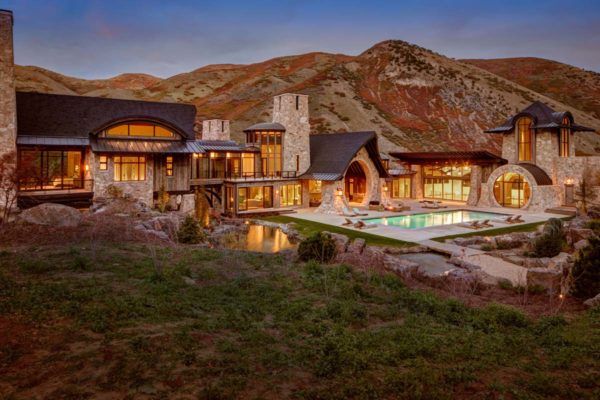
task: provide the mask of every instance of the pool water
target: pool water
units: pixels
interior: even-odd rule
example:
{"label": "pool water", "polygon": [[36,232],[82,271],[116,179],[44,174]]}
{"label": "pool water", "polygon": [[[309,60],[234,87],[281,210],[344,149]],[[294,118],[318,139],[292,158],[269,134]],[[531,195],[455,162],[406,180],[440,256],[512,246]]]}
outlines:
{"label": "pool water", "polygon": [[388,226],[392,226],[407,229],[416,229],[437,226],[448,225],[478,220],[492,219],[505,216],[505,214],[478,211],[464,210],[450,210],[446,211],[440,211],[427,213],[387,217],[368,219],[369,222]]}

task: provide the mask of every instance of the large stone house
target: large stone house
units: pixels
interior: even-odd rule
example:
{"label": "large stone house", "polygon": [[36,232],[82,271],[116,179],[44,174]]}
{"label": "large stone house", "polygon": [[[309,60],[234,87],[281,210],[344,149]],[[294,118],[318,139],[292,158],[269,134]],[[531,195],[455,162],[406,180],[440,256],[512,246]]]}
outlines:
{"label": "large stone house", "polygon": [[195,129],[196,108],[192,105],[90,97],[15,92],[11,11],[0,11],[0,154],[16,152],[19,173],[18,206],[24,208],[43,202],[57,202],[83,207],[118,192],[152,205],[162,193],[169,193],[171,207],[186,211],[193,207],[197,192],[203,194],[215,210],[232,215],[290,211],[313,206],[316,212],[338,214],[346,207],[395,202],[407,199],[447,200],[473,206],[522,208],[533,212],[573,204],[574,188],[590,169],[600,170],[600,157],[576,157],[573,134],[590,129],[576,124],[571,113],[555,111],[537,101],[489,133],[503,135],[502,156],[482,150],[445,152],[410,152],[392,151],[387,155],[379,154],[376,132],[311,133],[308,95],[285,93],[274,96],[271,121],[257,123],[244,130],[245,143],[231,141],[229,120],[203,120],[201,129]]}

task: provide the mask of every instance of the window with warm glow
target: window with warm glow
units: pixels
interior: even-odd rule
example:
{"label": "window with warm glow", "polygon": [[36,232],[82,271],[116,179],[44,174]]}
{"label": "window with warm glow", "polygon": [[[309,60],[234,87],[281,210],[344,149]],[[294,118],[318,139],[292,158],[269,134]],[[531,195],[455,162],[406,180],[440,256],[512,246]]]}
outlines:
{"label": "window with warm glow", "polygon": [[301,184],[291,184],[289,185],[285,185],[281,186],[280,191],[281,194],[280,199],[280,206],[298,206],[302,204],[302,191]]}
{"label": "window with warm glow", "polygon": [[533,138],[532,119],[527,117],[523,117],[518,120],[517,125],[518,151],[518,157],[519,161],[532,161]]}
{"label": "window with warm glow", "polygon": [[148,138],[171,139],[175,138],[174,132],[162,126],[147,122],[132,122],[130,123],[117,125],[106,129],[100,135],[104,137],[129,137]]}
{"label": "window with warm glow", "polygon": [[114,156],[114,181],[141,181],[145,180],[146,170],[146,161],[144,156]]}
{"label": "window with warm glow", "polygon": [[411,195],[411,177],[400,177],[392,179],[392,185],[391,198],[409,198]]}
{"label": "window with warm glow", "polygon": [[255,187],[246,187],[238,188],[238,211],[244,211],[265,208],[272,208],[273,190],[273,186],[257,186]]}
{"label": "window with warm glow", "polygon": [[166,159],[166,176],[173,176],[173,157],[171,156],[167,156]]}
{"label": "window with warm glow", "polygon": [[107,170],[108,166],[108,157],[106,156],[100,156],[99,159],[99,169],[102,170]]}
{"label": "window with warm glow", "polygon": [[559,155],[562,157],[569,157],[570,153],[570,140],[571,132],[570,125],[570,120],[568,117],[564,117],[562,123],[563,127],[561,127],[560,132]]}
{"label": "window with warm glow", "polygon": [[423,189],[425,198],[442,199],[446,200],[467,201],[470,191],[471,166],[433,165],[425,165],[423,168]]}
{"label": "window with warm glow", "polygon": [[524,206],[528,202],[531,195],[530,185],[524,177],[517,173],[509,172],[498,177],[494,184],[494,188],[493,190],[496,201],[503,207],[520,208]]}

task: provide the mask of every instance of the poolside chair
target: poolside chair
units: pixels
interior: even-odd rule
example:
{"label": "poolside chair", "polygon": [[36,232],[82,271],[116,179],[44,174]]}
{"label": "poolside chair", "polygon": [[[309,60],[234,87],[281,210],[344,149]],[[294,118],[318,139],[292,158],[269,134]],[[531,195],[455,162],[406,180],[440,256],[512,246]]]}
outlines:
{"label": "poolside chair", "polygon": [[478,220],[474,220],[474,221],[467,222],[459,224],[457,225],[459,226],[471,229],[480,229],[483,227]]}
{"label": "poolside chair", "polygon": [[430,203],[426,203],[422,205],[422,208],[431,209],[437,209],[441,208],[438,203],[434,202]]}
{"label": "poolside chair", "polygon": [[352,209],[352,213],[353,212],[358,216],[366,216],[369,214],[364,212],[363,212],[358,209],[359,208],[353,207]]}
{"label": "poolside chair", "polygon": [[502,217],[494,219],[494,222],[507,224],[511,224],[513,216],[505,216],[503,217]]}
{"label": "poolside chair", "polygon": [[438,207],[436,208],[447,208],[449,207],[442,204],[442,203],[436,200],[434,200],[433,205],[436,206]]}
{"label": "poolside chair", "polygon": [[360,220],[354,224],[354,226],[355,228],[360,229],[366,229],[373,228],[377,227],[377,224],[365,223],[364,221]]}
{"label": "poolside chair", "polygon": [[519,223],[526,222],[522,219],[522,215],[517,215],[512,218],[512,223]]}
{"label": "poolside chair", "polygon": [[489,219],[486,219],[479,223],[480,227],[492,227],[495,226],[491,224]]}
{"label": "poolside chair", "polygon": [[342,212],[341,215],[347,217],[352,217],[356,216],[356,214],[352,212],[345,206],[342,208]]}
{"label": "poolside chair", "polygon": [[355,224],[355,221],[353,221],[346,217],[344,223],[342,223],[342,226],[350,226]]}

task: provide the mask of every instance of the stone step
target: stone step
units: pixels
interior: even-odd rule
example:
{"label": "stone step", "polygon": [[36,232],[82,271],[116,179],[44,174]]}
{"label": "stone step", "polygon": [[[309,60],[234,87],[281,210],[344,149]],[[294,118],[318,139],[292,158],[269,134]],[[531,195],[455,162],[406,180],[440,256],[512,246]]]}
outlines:
{"label": "stone step", "polygon": [[577,214],[577,208],[572,206],[559,206],[561,207],[549,208],[544,211],[547,213],[549,213],[563,215],[572,216],[576,216]]}

